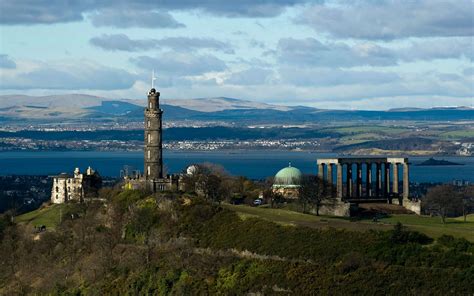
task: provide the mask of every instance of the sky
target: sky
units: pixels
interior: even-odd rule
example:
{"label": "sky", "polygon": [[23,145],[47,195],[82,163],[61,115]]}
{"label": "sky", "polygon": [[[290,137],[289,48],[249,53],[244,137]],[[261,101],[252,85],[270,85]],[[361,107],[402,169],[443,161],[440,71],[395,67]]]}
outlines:
{"label": "sky", "polygon": [[79,93],[115,98],[143,99],[150,88],[152,69],[157,74],[155,84],[164,99],[183,99],[209,97],[228,97],[284,105],[302,105],[328,109],[355,109],[380,110],[405,107],[474,106],[474,0],[250,0],[154,0],[0,0],[0,94],[16,94],[39,95]]}

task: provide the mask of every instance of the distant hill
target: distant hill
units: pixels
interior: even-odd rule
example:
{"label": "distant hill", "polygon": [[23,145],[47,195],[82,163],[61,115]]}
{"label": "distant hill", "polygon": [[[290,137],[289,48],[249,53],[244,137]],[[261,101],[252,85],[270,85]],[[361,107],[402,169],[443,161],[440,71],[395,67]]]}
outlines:
{"label": "distant hill", "polygon": [[294,109],[291,107],[274,105],[238,99],[222,97],[218,97],[216,98],[202,98],[192,99],[166,100],[165,103],[169,105],[178,106],[188,109],[197,111],[206,112],[215,112],[227,110],[249,110],[254,109],[265,110],[269,110],[288,111]]}
{"label": "distant hill", "polygon": [[361,143],[354,144],[341,146],[333,150],[343,152],[358,149],[374,148],[386,150],[410,151],[413,150],[432,150],[437,143],[435,140],[423,138],[406,138],[401,141],[398,139],[391,139],[385,140],[369,141]]}
{"label": "distant hill", "polygon": [[110,115],[125,115],[130,113],[138,109],[138,106],[134,104],[128,103],[130,102],[116,101],[102,101],[101,104],[102,105],[90,107],[85,108],[99,113]]}
{"label": "distant hill", "polygon": [[[362,120],[404,120],[441,121],[472,120],[474,116],[474,109],[466,107],[453,108],[449,107],[428,109],[408,108],[394,109],[386,111],[342,110],[325,110],[302,106],[281,106],[229,98],[222,97],[218,98],[180,99],[168,99],[162,100],[162,107],[165,111],[165,120],[220,121],[250,123],[315,123],[319,121]],[[98,120],[114,119],[133,120],[142,120],[145,100],[114,99],[78,94],[43,96],[38,97],[21,95],[0,95],[0,121],[29,120],[52,122],[60,120],[76,120],[96,118]]]}
{"label": "distant hill", "polygon": [[449,161],[443,159],[439,160],[433,158],[429,158],[429,159],[418,164],[416,165],[421,166],[444,166],[459,165],[463,165],[465,164],[457,163]]}

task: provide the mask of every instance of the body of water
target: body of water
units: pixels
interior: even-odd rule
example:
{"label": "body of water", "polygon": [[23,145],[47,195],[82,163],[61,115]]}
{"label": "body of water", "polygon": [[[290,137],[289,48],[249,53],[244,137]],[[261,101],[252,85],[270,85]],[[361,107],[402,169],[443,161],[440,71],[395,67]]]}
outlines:
{"label": "body of water", "polygon": [[[334,157],[336,154],[326,154],[306,152],[274,151],[216,151],[204,152],[164,151],[164,162],[169,172],[178,173],[191,164],[209,162],[222,165],[227,171],[234,175],[242,175],[254,179],[261,179],[275,175],[278,170],[286,166],[291,162],[292,166],[299,168],[303,173],[317,174],[316,158]],[[63,172],[72,172],[75,167],[79,167],[84,171],[89,165],[98,171],[104,176],[119,176],[124,165],[128,165],[143,172],[143,152],[105,152],[73,151],[61,152],[45,151],[29,152],[0,152],[0,175],[24,174],[35,175],[53,175]],[[464,164],[463,166],[415,166],[429,157],[410,157],[409,159],[412,164],[410,172],[410,181],[425,182],[449,182],[455,179],[462,179],[474,182],[474,157],[436,157],[442,159]]]}

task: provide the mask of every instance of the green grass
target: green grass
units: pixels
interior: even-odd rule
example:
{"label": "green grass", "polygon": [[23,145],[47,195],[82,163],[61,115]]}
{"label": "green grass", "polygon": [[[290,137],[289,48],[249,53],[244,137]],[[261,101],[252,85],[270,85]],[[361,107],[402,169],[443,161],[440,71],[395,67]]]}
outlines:
{"label": "green grass", "polygon": [[284,225],[302,226],[314,228],[327,228],[331,227],[336,228],[342,228],[357,231],[365,231],[370,229],[387,230],[394,228],[390,225],[387,225],[365,221],[352,222],[348,219],[342,219],[338,217],[326,216],[319,216],[306,214],[286,209],[275,209],[267,207],[253,207],[242,205],[234,205],[224,204],[223,206],[238,213],[241,218],[245,219],[249,217],[256,217]]}
{"label": "green grass", "polygon": [[409,131],[409,129],[401,127],[376,126],[351,126],[347,127],[331,128],[327,130],[343,134],[355,134],[366,133],[387,134],[391,135],[403,133]]}
{"label": "green grass", "polygon": [[[469,214],[468,216],[467,214],[466,221],[470,222],[474,222],[474,214]],[[464,221],[464,217],[463,216],[455,218],[455,220],[462,221]]]}
{"label": "green grass", "polygon": [[372,133],[361,133],[359,134],[347,135],[340,138],[340,141],[346,145],[362,143],[368,141],[379,140],[383,138],[380,134]]}
{"label": "green grass", "polygon": [[33,211],[17,216],[15,219],[16,222],[19,223],[29,224],[35,226],[39,226],[44,225],[48,228],[55,228],[60,222],[60,214],[64,215],[67,211],[67,205],[63,204],[57,204],[45,206]]}
{"label": "green grass", "polygon": [[474,242],[474,215],[468,216],[468,222],[463,222],[463,217],[447,219],[447,223],[443,224],[440,217],[434,217],[411,215],[393,215],[390,217],[381,219],[376,224],[370,220],[363,220],[354,222],[347,218],[334,217],[330,216],[318,216],[296,212],[286,209],[274,209],[266,207],[252,207],[241,205],[238,206],[225,204],[224,207],[236,212],[244,219],[251,217],[257,217],[266,220],[285,225],[304,226],[314,228],[329,228],[329,227],[346,229],[356,231],[365,231],[370,229],[379,230],[386,230],[393,229],[393,225],[399,222],[410,229],[424,233],[431,237],[436,238],[444,234],[459,237],[463,237]]}
{"label": "green grass", "polygon": [[445,132],[441,134],[440,135],[441,138],[450,139],[455,139],[470,138],[474,137],[474,129],[467,129],[465,130],[460,130]]}
{"label": "green grass", "polygon": [[399,222],[411,229],[424,233],[429,236],[436,238],[444,234],[459,237],[463,237],[474,242],[474,215],[470,215],[467,220],[467,222],[464,222],[463,217],[451,218],[446,219],[446,224],[443,224],[440,217],[435,217],[411,215],[392,215],[392,217],[381,219],[381,222],[386,223],[395,224]]}

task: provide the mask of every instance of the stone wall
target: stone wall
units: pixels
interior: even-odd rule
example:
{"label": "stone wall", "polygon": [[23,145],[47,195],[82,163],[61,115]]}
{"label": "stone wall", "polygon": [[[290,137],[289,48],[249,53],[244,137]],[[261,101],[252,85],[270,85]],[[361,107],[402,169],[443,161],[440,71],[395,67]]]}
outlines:
{"label": "stone wall", "polygon": [[413,201],[406,199],[404,199],[403,202],[403,207],[413,212],[418,215],[422,214],[421,213],[421,201]]}
{"label": "stone wall", "polygon": [[60,204],[65,202],[66,200],[67,195],[66,188],[67,188],[66,183],[67,179],[65,178],[53,178],[53,183],[51,197],[51,202],[55,204]]}
{"label": "stone wall", "polygon": [[[325,215],[343,217],[350,217],[351,215],[351,204],[346,202],[339,201],[335,200],[337,201],[324,203],[320,206],[319,213],[321,215]],[[313,208],[310,211],[311,213],[316,214],[316,210],[317,209]]]}

